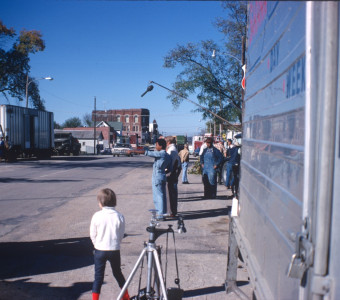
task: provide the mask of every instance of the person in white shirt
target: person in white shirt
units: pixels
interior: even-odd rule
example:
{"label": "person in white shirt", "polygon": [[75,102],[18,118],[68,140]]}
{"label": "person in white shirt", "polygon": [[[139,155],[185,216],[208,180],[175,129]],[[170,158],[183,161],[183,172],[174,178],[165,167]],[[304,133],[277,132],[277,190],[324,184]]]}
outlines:
{"label": "person in white shirt", "polygon": [[[97,196],[98,203],[101,210],[95,213],[92,218],[90,228],[90,237],[95,248],[94,255],[95,277],[92,289],[92,300],[98,300],[103,282],[105,270],[106,262],[109,261],[112,269],[113,275],[117,281],[120,288],[124,287],[125,279],[121,270],[120,247],[120,243],[124,236],[125,226],[124,216],[115,209],[116,204],[117,202],[115,193],[110,188],[100,190]],[[130,299],[127,289],[122,299],[126,300]]]}

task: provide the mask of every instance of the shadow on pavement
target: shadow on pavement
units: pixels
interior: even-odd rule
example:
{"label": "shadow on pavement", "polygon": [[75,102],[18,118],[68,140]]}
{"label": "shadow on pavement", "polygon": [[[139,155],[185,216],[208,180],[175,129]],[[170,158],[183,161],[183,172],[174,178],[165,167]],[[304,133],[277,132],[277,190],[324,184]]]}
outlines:
{"label": "shadow on pavement", "polygon": [[0,263],[1,267],[0,272],[0,279],[5,279],[44,274],[67,271],[88,266],[93,264],[93,253],[92,255],[93,246],[91,240],[87,237],[75,238],[54,240],[27,242],[8,242],[0,243]]}
{"label": "shadow on pavement", "polygon": [[[206,295],[222,292],[225,292],[225,286],[224,284],[220,286],[216,286],[201,288],[193,290],[188,290],[184,291],[183,296],[183,298],[188,298]],[[237,284],[237,286],[241,286],[249,284],[249,282],[247,281],[238,281]]]}
{"label": "shadow on pavement", "polygon": [[21,182],[28,183],[54,183],[73,182],[79,182],[83,180],[69,179],[54,179],[50,180],[46,179],[42,179],[36,180],[38,179],[19,178],[0,178],[0,182],[3,183],[23,183]]}
{"label": "shadow on pavement", "polygon": [[92,282],[78,282],[68,287],[55,287],[49,286],[49,283],[30,282],[28,277],[27,279],[23,279],[12,281],[0,281],[0,299],[14,299],[19,300],[34,299],[43,300],[48,299],[52,300],[57,299],[78,299],[82,294],[91,290],[92,288]]}
{"label": "shadow on pavement", "polygon": [[[33,168],[53,168],[66,170],[67,169],[79,167],[84,168],[96,168],[100,169],[103,168],[124,167],[128,167],[135,166],[139,168],[148,168],[152,165],[153,161],[151,159],[147,160],[141,160],[137,157],[127,158],[123,157],[120,159],[113,159],[102,156],[95,157],[93,156],[72,156],[70,157],[53,157],[50,159],[43,160],[31,159],[21,159],[16,161],[16,165],[24,165],[29,166]],[[150,174],[150,181],[151,179],[151,172]]]}
{"label": "shadow on pavement", "polygon": [[189,202],[202,201],[204,200],[202,196],[194,196],[192,197],[178,198],[178,202]]}
{"label": "shadow on pavement", "polygon": [[201,288],[194,290],[188,290],[184,291],[183,296],[183,298],[187,298],[199,296],[206,295],[210,294],[217,293],[224,291],[225,289],[224,285],[220,286],[215,286],[203,288]]}
{"label": "shadow on pavement", "polygon": [[182,216],[184,220],[189,220],[205,218],[209,218],[221,216],[226,216],[228,215],[231,208],[230,207],[226,207],[224,208],[213,209],[207,210],[190,211],[178,212],[180,213],[178,214]]}
{"label": "shadow on pavement", "polygon": [[[178,198],[178,202],[188,202],[201,201],[205,201],[210,199],[205,199],[204,196],[193,196],[191,197]],[[224,195],[220,196],[216,196],[216,198],[212,200],[229,200],[233,198],[233,196],[227,196]]]}

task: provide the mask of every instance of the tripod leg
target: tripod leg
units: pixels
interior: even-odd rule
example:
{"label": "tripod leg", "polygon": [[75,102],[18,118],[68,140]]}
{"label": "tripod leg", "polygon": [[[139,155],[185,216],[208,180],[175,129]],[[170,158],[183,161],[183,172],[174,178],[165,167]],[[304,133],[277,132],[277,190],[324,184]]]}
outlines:
{"label": "tripod leg", "polygon": [[158,254],[156,249],[154,249],[152,250],[156,266],[157,270],[157,273],[161,287],[164,299],[164,300],[168,300],[167,295],[167,294],[166,290],[162,273],[162,271]]}
{"label": "tripod leg", "polygon": [[152,280],[152,273],[153,261],[152,250],[148,249],[147,254],[147,277],[146,294],[148,296],[150,296],[152,292],[151,284]]}
{"label": "tripod leg", "polygon": [[[154,279],[154,287],[155,295],[156,297],[160,297],[160,284],[159,277],[157,275],[158,272],[157,269],[155,262],[153,265],[155,274]],[[162,265],[161,256],[161,248],[162,247],[158,246],[156,248],[158,256],[160,263],[160,265]]]}
{"label": "tripod leg", "polygon": [[144,248],[141,253],[141,254],[136,263],[133,269],[125,283],[120,293],[117,298],[117,300],[119,300],[123,297],[124,293],[127,289],[132,279],[136,272],[139,267],[140,263],[142,262],[143,256],[144,256],[146,252],[146,248]]}

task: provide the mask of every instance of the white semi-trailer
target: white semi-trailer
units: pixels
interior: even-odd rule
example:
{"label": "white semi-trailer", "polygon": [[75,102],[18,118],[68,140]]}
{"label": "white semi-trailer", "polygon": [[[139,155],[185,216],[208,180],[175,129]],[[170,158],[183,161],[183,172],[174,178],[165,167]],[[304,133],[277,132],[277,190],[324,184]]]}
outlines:
{"label": "white semi-trailer", "polygon": [[54,122],[53,113],[34,109],[10,105],[0,105],[0,121],[1,129],[0,134],[7,138],[11,146],[10,151],[10,157],[29,156],[35,156],[39,158],[50,157],[53,152],[54,144]]}
{"label": "white semi-trailer", "polygon": [[339,62],[339,3],[328,1],[322,2],[250,1],[248,5],[248,31],[246,47],[246,85],[244,105],[241,173],[238,214],[233,217],[231,223],[230,247],[226,285],[229,291],[235,289],[235,256],[237,252],[232,249],[234,240],[246,263],[257,299],[279,300],[340,299],[340,125]]}

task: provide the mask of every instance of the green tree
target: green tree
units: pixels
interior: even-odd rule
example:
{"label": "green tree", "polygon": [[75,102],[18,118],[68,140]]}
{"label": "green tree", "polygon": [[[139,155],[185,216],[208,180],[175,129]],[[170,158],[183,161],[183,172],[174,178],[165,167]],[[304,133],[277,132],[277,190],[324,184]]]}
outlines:
{"label": "green tree", "polygon": [[[241,86],[242,74],[241,63],[240,65],[242,50],[242,36],[246,35],[246,2],[235,2],[225,1],[222,6],[228,13],[228,19],[217,19],[215,24],[220,32],[224,33],[226,40],[224,47],[220,47],[213,40],[202,41],[196,44],[190,43],[178,46],[174,49],[170,51],[164,59],[164,67],[169,68],[182,67],[182,71],[177,76],[176,80],[172,86],[173,90],[178,94],[187,97],[194,94],[201,105],[216,113],[223,118],[231,122],[242,121],[242,90]],[[183,98],[171,92],[168,97],[171,100],[174,107],[179,106]],[[204,119],[213,117],[210,113],[200,108],[195,111],[201,111]],[[212,57],[213,50],[215,50],[216,56]]]}
{"label": "green tree", "polygon": [[80,118],[76,117],[73,117],[68,119],[62,124],[63,129],[64,128],[73,128],[80,127],[82,126],[82,122],[81,122]]}
{"label": "green tree", "polygon": [[84,125],[89,126],[87,127],[91,127],[93,126],[92,115],[89,113],[85,114],[83,117],[83,121]]}
{"label": "green tree", "polygon": [[[35,30],[28,31],[22,30],[17,38],[9,48],[8,45],[16,36],[15,31],[6,27],[0,19],[0,93],[9,101],[10,97],[16,98],[20,101],[24,100],[26,96],[26,83],[30,68],[29,64],[30,60],[29,55],[41,51],[45,50],[45,45],[40,32]],[[28,95],[33,107],[40,109],[45,109],[44,104],[44,100],[40,98],[38,85],[34,80],[29,86]],[[28,81],[33,78],[28,77]]]}
{"label": "green tree", "polygon": [[62,129],[62,126],[58,123],[55,121],[54,122],[54,129]]}

